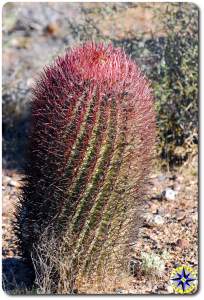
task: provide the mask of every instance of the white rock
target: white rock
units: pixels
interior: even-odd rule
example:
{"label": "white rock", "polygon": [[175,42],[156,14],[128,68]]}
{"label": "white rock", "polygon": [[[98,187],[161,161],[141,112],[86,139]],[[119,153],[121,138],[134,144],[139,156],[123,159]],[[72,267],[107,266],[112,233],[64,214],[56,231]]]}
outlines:
{"label": "white rock", "polygon": [[122,289],[118,288],[118,290],[117,288],[115,292],[117,293],[115,294],[124,294],[126,292]]}
{"label": "white rock", "polygon": [[164,224],[164,218],[160,215],[156,215],[154,218],[154,222],[156,225],[160,225]]}
{"label": "white rock", "polygon": [[14,187],[19,187],[20,186],[19,182],[15,181],[16,180],[11,179],[8,183],[9,186]]}
{"label": "white rock", "polygon": [[175,198],[177,194],[177,192],[170,188],[167,188],[165,191],[165,198],[168,200],[175,200]]}
{"label": "white rock", "polygon": [[161,215],[157,214],[155,215],[150,213],[146,213],[145,216],[145,221],[144,219],[145,224],[147,224],[151,226],[156,226],[164,224],[164,219]]}
{"label": "white rock", "polygon": [[153,220],[153,215],[150,213],[145,213],[144,216],[144,220],[146,224],[152,224]]}
{"label": "white rock", "polygon": [[32,88],[34,86],[35,82],[33,78],[28,78],[27,80],[27,84],[28,88]]}
{"label": "white rock", "polygon": [[12,38],[10,42],[11,46],[15,47],[19,46],[19,42],[18,39],[14,38],[13,39]]}

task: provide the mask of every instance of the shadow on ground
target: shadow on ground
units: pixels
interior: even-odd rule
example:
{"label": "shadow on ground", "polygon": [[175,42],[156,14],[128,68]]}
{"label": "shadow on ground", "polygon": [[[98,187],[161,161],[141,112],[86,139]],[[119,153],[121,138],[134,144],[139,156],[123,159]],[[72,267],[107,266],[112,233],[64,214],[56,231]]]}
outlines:
{"label": "shadow on ground", "polygon": [[19,171],[23,170],[25,165],[25,161],[27,145],[28,134],[30,121],[30,117],[29,114],[27,115],[16,118],[15,115],[12,115],[9,122],[3,118],[2,126],[3,146],[3,168],[8,169],[15,169]]}
{"label": "shadow on ground", "polygon": [[18,257],[20,258],[7,258],[2,260],[2,286],[4,291],[9,294],[14,292],[16,290],[23,290],[27,291],[32,289],[35,277],[34,275],[34,271],[31,266],[24,262],[22,258]]}

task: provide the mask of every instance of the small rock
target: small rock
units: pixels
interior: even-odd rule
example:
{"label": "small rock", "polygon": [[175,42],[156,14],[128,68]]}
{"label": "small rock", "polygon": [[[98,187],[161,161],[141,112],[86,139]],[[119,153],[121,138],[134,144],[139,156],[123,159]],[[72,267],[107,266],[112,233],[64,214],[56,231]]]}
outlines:
{"label": "small rock", "polygon": [[165,195],[166,200],[175,200],[175,196],[177,195],[177,192],[170,188],[166,188],[165,192],[164,196]]}
{"label": "small rock", "polygon": [[118,294],[124,294],[125,292],[123,289],[119,288],[115,290],[115,293]]}
{"label": "small rock", "polygon": [[12,179],[10,179],[8,183],[9,186],[14,187],[20,187],[20,184],[16,181]]}
{"label": "small rock", "polygon": [[183,218],[184,220],[186,216],[186,212],[180,211],[176,213],[176,219],[179,221],[183,220]]}
{"label": "small rock", "polygon": [[164,218],[160,215],[156,215],[154,218],[154,222],[156,225],[160,225],[164,224]]}
{"label": "small rock", "polygon": [[177,246],[182,249],[185,249],[189,247],[189,241],[186,239],[178,239],[176,243]]}
{"label": "small rock", "polygon": [[48,24],[45,28],[45,30],[44,30],[46,34],[53,36],[57,36],[57,33],[58,35],[60,29],[58,24],[55,22]]}
{"label": "small rock", "polygon": [[149,223],[150,220],[152,220],[152,214],[147,212],[145,213],[144,214],[144,219],[145,223]]}
{"label": "small rock", "polygon": [[164,219],[161,215],[157,214],[155,215],[150,213],[146,213],[145,215],[144,224],[145,226],[149,226],[152,227],[156,225],[156,226],[164,224]]}
{"label": "small rock", "polygon": [[20,48],[24,48],[24,49],[28,48],[29,44],[29,39],[27,37],[21,36],[22,37],[13,38],[11,41],[11,45],[12,47],[20,49]]}
{"label": "small rock", "polygon": [[27,81],[27,86],[28,88],[32,88],[35,82],[33,78],[28,78]]}
{"label": "small rock", "polygon": [[136,294],[136,291],[133,289],[129,289],[127,292],[127,294],[134,294],[132,295]]}
{"label": "small rock", "polygon": [[17,39],[15,38],[13,38],[10,42],[11,46],[16,47],[18,47],[19,43]]}

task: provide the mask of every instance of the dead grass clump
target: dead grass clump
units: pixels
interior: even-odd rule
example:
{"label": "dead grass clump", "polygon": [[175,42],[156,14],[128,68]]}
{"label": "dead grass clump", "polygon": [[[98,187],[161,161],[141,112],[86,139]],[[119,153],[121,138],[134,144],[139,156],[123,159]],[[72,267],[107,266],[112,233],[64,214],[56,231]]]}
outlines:
{"label": "dead grass clump", "polygon": [[88,272],[88,274],[80,268],[81,264],[80,259],[82,259],[81,255],[76,256],[73,252],[69,251],[67,245],[72,244],[67,237],[66,240],[61,240],[52,234],[48,234],[45,232],[41,237],[40,242],[34,249],[32,255],[32,259],[35,271],[35,283],[37,291],[37,294],[45,294],[49,295],[54,294],[62,295],[69,294],[114,294],[119,293],[124,290],[127,291],[130,287],[130,273],[128,274],[129,267],[127,263],[127,259],[119,256],[119,251],[113,252],[109,255],[107,252],[105,263],[103,259],[103,264],[97,266]]}

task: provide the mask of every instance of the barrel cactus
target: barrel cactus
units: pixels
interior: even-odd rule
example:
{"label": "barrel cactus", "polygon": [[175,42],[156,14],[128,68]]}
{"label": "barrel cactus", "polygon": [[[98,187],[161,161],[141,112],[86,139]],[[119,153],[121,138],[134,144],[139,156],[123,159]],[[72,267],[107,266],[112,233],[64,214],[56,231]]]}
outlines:
{"label": "barrel cactus", "polygon": [[106,259],[111,256],[117,251],[125,258],[129,247],[129,243],[135,239],[140,204],[145,191],[155,136],[155,116],[153,106],[153,98],[149,82],[141,72],[138,66],[120,49],[109,45],[90,43],[85,44],[69,51],[62,57],[58,57],[52,65],[45,68],[33,89],[31,130],[28,151],[28,162],[25,172],[25,180],[22,196],[17,207],[15,229],[22,254],[25,258],[30,259],[34,246],[38,244],[41,236],[47,228],[62,241],[65,253],[67,248],[71,254],[71,264],[74,269],[87,274],[100,269]]}

